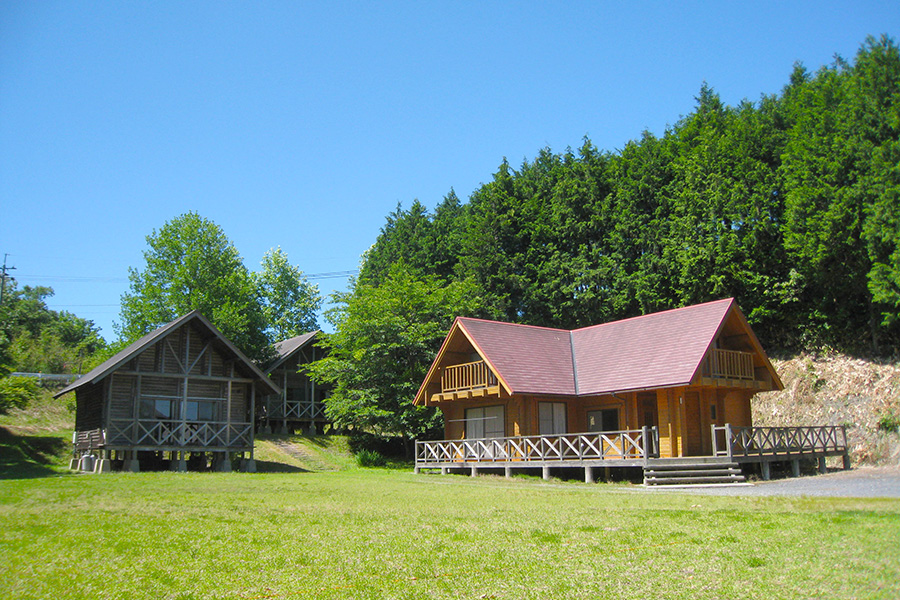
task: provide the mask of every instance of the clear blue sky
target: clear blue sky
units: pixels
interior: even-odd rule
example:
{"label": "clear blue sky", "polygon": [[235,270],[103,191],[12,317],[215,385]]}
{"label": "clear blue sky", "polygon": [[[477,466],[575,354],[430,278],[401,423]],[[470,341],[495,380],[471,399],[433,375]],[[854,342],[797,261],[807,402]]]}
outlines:
{"label": "clear blue sky", "polygon": [[[796,60],[813,70],[832,61],[835,53],[851,59],[868,34],[900,35],[900,5],[896,2],[356,2],[5,2],[0,3],[0,254],[7,253],[19,285],[50,285],[56,292],[49,305],[93,320],[110,341],[129,266],[142,268],[147,235],[177,215],[193,210],[221,225],[253,271],[268,248],[280,245],[307,275],[354,270],[398,201],[407,207],[416,198],[432,209],[453,187],[463,201],[494,173],[505,156],[516,167],[545,147],[557,152],[578,147],[586,135],[601,149],[615,151],[646,129],[658,135],[692,109],[704,80],[729,104],[781,91]],[[325,294],[346,287],[346,279],[313,279]]]}

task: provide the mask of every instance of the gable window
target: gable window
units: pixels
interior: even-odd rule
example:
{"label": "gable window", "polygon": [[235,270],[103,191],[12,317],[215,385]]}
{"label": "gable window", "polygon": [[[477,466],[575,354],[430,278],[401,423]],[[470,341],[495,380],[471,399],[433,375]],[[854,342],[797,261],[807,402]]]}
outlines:
{"label": "gable window", "polygon": [[588,432],[598,432],[619,431],[619,409],[614,408],[592,411],[587,412]]}
{"label": "gable window", "polygon": [[501,405],[484,407],[472,408],[465,410],[465,437],[468,439],[478,439],[500,437],[504,437],[505,433],[505,422],[504,407]]}
{"label": "gable window", "polygon": [[539,420],[539,435],[548,435],[563,434],[567,433],[566,412],[566,404],[562,402],[538,402]]}

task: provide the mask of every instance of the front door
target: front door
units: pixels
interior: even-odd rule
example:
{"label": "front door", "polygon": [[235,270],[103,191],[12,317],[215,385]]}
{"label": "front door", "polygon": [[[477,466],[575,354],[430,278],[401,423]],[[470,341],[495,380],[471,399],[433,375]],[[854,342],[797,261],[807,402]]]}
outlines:
{"label": "front door", "polygon": [[700,400],[698,392],[687,392],[684,397],[685,407],[685,431],[686,435],[685,446],[687,456],[698,456],[703,455],[703,448]]}

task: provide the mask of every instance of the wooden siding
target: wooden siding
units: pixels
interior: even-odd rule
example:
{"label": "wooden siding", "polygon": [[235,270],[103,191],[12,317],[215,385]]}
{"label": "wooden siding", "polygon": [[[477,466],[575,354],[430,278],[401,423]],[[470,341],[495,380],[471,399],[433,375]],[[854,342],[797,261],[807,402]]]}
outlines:
{"label": "wooden siding", "polygon": [[91,385],[76,395],[76,422],[75,427],[76,431],[84,431],[102,428],[102,418],[104,394],[104,385],[100,382],[99,384]]}

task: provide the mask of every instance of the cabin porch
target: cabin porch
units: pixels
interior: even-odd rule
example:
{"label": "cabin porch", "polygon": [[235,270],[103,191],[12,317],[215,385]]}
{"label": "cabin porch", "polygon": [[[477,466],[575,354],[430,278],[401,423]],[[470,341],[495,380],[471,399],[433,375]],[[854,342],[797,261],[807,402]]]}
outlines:
{"label": "cabin porch", "polygon": [[[789,463],[794,476],[800,475],[800,460],[815,460],[820,471],[824,473],[826,457],[841,456],[844,469],[850,468],[845,428],[841,426],[764,428],[758,427],[734,427],[727,425],[710,427],[715,451],[709,456],[677,457],[659,457],[659,431],[655,426],[632,430],[553,435],[539,435],[416,442],[415,473],[437,469],[443,474],[468,471],[472,476],[488,470],[502,470],[508,478],[514,470],[541,469],[544,480],[551,478],[551,469],[566,468],[583,468],[585,482],[595,482],[595,468],[643,468],[645,483],[650,483],[654,473],[670,469],[677,473],[689,472],[703,480],[705,470],[730,470],[729,480],[735,480],[735,473],[750,465],[758,464],[762,479],[770,479],[772,462]],[[676,474],[676,480],[669,483],[689,483],[680,479]]]}

